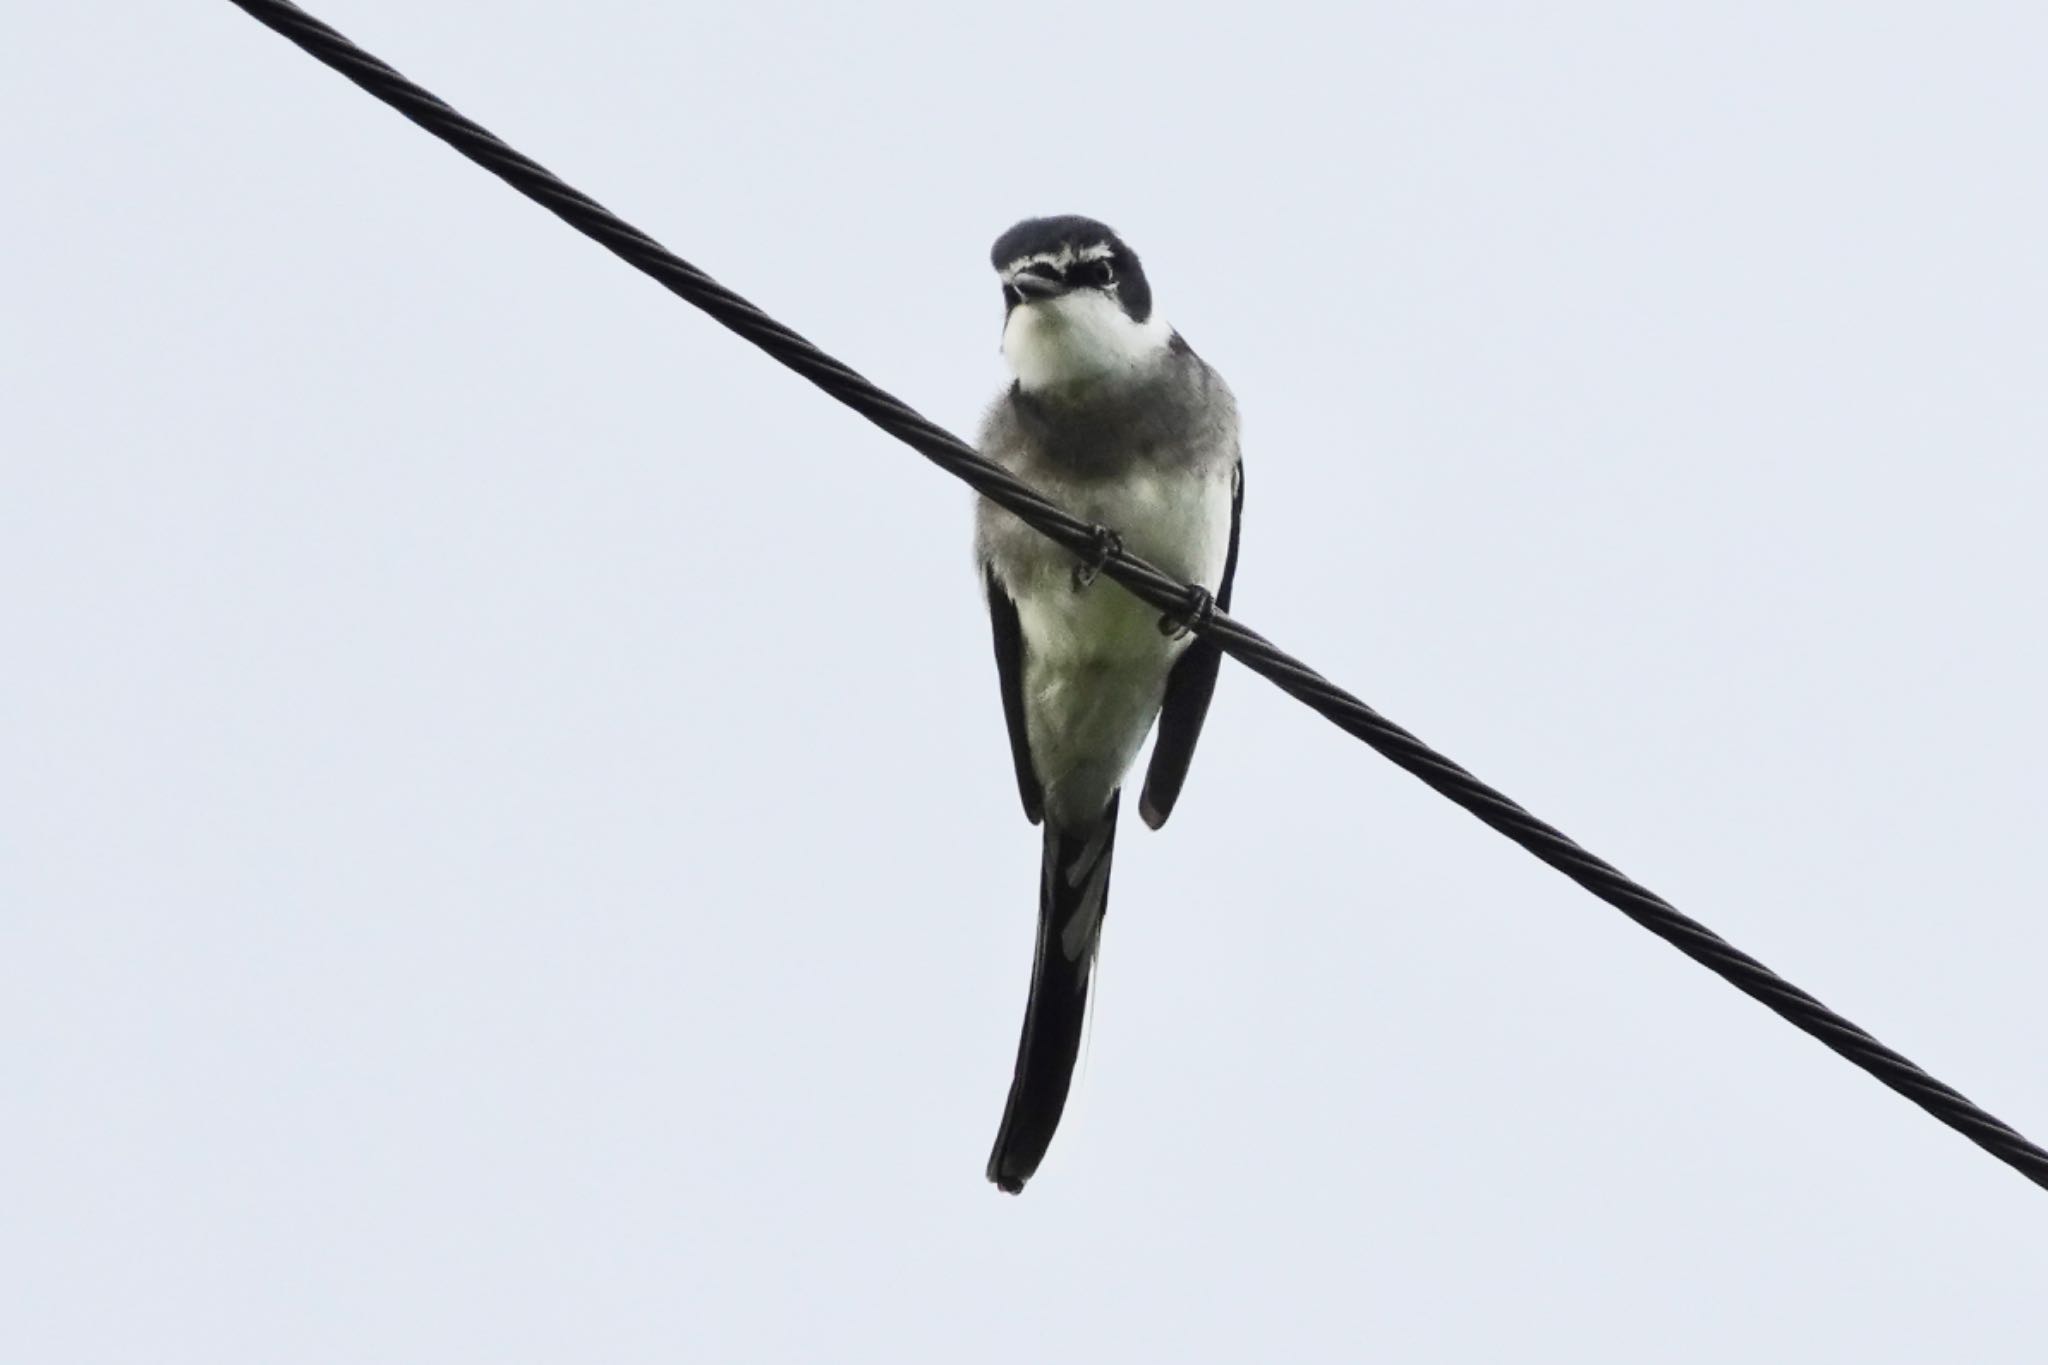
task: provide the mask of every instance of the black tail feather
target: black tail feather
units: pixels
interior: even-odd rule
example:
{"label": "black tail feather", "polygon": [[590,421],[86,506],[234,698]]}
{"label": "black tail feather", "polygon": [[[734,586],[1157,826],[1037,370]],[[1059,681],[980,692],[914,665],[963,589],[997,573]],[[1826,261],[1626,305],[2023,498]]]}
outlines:
{"label": "black tail feather", "polygon": [[988,1168],[988,1178],[1007,1193],[1019,1193],[1042,1161],[1060,1121],[1080,1047],[1090,978],[1109,886],[1118,802],[1115,795],[1096,824],[1079,829],[1059,829],[1049,817],[1044,829],[1039,925],[1030,991],[1011,1088]]}

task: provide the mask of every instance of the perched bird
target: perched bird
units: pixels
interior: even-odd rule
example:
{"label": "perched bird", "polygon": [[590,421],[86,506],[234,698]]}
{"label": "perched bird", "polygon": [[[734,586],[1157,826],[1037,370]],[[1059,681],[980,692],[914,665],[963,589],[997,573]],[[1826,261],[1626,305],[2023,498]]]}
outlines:
{"label": "perched bird", "polygon": [[[985,500],[977,508],[976,549],[987,592],[1003,706],[1025,815],[1044,829],[1036,956],[1012,1083],[988,1168],[989,1180],[1016,1194],[1039,1167],[1060,1120],[1079,1050],[1090,978],[1106,905],[1121,785],[1155,719],[1160,724],[1138,808],[1155,830],[1166,821],[1182,788],[1216,681],[1220,653],[1097,573],[1096,569]],[[981,451],[1073,514],[1100,526],[1105,549],[1118,546],[1203,589],[1227,609],[1236,565],[1243,490],[1235,401],[1225,383],[1158,314],[1138,256],[1109,227],[1083,216],[1062,216],[1022,221],[998,238],[991,253],[1006,305],[1001,347],[1015,380],[991,407],[981,431]]]}

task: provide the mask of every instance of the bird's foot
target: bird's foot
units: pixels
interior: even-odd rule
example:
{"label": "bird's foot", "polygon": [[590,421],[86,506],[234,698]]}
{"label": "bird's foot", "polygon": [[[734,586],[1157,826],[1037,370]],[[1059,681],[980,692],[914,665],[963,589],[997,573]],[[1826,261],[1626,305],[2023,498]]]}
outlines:
{"label": "bird's foot", "polygon": [[1120,535],[1108,527],[1097,525],[1090,529],[1095,544],[1092,556],[1075,564],[1071,585],[1076,593],[1083,591],[1093,584],[1109,561],[1123,553],[1123,543]]}
{"label": "bird's foot", "polygon": [[1216,608],[1214,596],[1205,588],[1199,585],[1190,585],[1188,592],[1188,607],[1184,612],[1163,614],[1158,623],[1161,633],[1175,640],[1183,639],[1197,629],[1207,626],[1213,620]]}

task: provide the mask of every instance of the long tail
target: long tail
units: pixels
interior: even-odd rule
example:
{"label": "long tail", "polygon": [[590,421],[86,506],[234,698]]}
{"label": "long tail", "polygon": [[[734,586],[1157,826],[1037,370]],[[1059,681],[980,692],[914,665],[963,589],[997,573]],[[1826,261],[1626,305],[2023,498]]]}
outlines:
{"label": "long tail", "polygon": [[1105,812],[1092,826],[1060,830],[1049,817],[1045,823],[1039,925],[1032,979],[1011,1088],[988,1167],[988,1178],[1006,1193],[1019,1193],[1041,1163],[1060,1121],[1080,1047],[1089,984],[1109,887],[1118,803],[1114,794]]}

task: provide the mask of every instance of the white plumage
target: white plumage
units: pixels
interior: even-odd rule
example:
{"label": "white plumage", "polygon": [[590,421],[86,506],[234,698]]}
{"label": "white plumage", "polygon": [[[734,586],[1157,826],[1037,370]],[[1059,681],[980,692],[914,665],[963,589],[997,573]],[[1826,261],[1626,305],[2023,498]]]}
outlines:
{"label": "white plumage", "polygon": [[[1158,437],[1153,427],[1135,422],[1123,449],[1113,424],[1092,434],[1085,451],[1050,449],[1057,441],[1018,440],[1000,412],[991,415],[985,451],[1074,515],[1119,532],[1126,550],[1215,593],[1223,578],[1231,531],[1235,420],[1230,396],[1191,353],[1174,345],[1175,333],[1157,314],[1135,322],[1106,290],[1084,289],[1014,306],[1007,319],[1001,343],[1023,399],[1052,411],[1137,401],[1136,394],[1162,405],[1195,397],[1216,408],[1223,420],[1189,423],[1189,443],[1216,445],[1214,451],[1138,449]],[[1023,679],[1029,744],[1050,815],[1079,822],[1094,818],[1121,784],[1159,710],[1167,675],[1187,641],[1170,639],[1157,628],[1159,614],[1105,578],[1077,592],[1072,557],[999,509],[983,504],[981,547],[998,580],[1016,604],[1025,645]],[[1189,368],[1201,374],[1202,387],[1179,382]]]}

